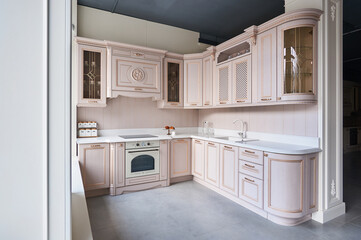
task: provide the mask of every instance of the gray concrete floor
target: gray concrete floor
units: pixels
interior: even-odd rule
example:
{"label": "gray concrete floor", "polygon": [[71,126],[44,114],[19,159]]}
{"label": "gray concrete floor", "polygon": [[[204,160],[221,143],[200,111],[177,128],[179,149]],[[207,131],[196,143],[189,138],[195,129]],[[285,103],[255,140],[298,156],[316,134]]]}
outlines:
{"label": "gray concrete floor", "polygon": [[[354,170],[354,164],[347,164],[356,161],[361,163],[361,155],[353,154],[345,157],[345,186],[344,191],[347,213],[325,224],[320,224],[312,220],[295,227],[286,227],[275,224],[233,202],[197,183],[191,181],[175,184],[169,187],[161,188],[115,196],[106,196],[90,198],[87,201],[94,240],[108,240],[112,239],[127,240],[197,239],[206,239],[225,240],[240,239],[244,240],[251,239],[282,239],[286,240],[301,239],[313,240],[318,239],[324,239],[361,240],[361,184],[350,184],[361,179],[359,171]],[[353,175],[347,171],[355,171]],[[347,176],[352,176],[352,182]]]}

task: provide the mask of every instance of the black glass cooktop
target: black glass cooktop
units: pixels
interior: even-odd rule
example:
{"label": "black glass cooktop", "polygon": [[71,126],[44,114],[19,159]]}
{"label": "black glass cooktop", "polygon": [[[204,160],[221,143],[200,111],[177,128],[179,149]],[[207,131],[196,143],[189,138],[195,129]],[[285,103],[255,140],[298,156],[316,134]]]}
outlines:
{"label": "black glass cooktop", "polygon": [[126,139],[142,138],[153,138],[157,137],[157,136],[149,134],[142,134],[140,135],[119,135],[119,137]]}

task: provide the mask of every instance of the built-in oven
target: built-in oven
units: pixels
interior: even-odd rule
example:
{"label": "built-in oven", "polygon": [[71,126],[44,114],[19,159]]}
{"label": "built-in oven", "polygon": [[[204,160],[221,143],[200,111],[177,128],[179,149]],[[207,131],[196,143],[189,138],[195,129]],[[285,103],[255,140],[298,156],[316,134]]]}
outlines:
{"label": "built-in oven", "polygon": [[139,141],[137,142],[130,142],[126,143],[126,178],[129,178],[150,175],[159,174],[159,167],[160,163],[159,158],[159,141]]}

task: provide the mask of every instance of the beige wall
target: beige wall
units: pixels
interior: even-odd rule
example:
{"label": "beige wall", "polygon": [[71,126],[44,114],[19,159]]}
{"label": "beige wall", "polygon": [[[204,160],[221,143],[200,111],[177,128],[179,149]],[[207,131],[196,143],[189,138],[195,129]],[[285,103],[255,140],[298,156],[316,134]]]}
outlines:
{"label": "beige wall", "polygon": [[152,101],[150,98],[130,98],[121,96],[115,99],[108,99],[106,108],[92,108],[78,107],[78,121],[96,121],[99,125],[98,129],[111,129],[134,128],[162,128],[167,125],[171,125],[176,127],[194,127],[198,126],[198,110],[172,110],[158,109],[156,105],[157,103]]}
{"label": "beige wall", "polygon": [[208,121],[212,123],[214,128],[218,128],[236,130],[240,129],[233,124],[233,120],[240,119],[248,123],[248,130],[251,131],[281,134],[305,136],[309,136],[313,137],[318,136],[318,131],[317,127],[318,119],[317,104],[310,105],[288,105],[256,107],[238,108],[215,109],[205,110],[199,110],[199,126],[202,126],[203,121]]}
{"label": "beige wall", "polygon": [[113,13],[82,6],[78,6],[77,26],[78,36],[86,37],[95,39],[108,40],[125,43],[155,48],[162,49],[177,53],[196,53],[204,51],[209,45],[198,43],[199,33],[179,28],[157,23]]}

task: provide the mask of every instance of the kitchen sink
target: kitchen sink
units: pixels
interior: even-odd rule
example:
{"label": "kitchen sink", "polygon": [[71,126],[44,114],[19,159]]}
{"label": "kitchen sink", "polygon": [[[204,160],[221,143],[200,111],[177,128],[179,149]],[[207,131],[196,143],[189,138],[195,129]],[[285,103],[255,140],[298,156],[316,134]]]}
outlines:
{"label": "kitchen sink", "polygon": [[258,141],[258,139],[243,138],[243,139],[239,137],[225,136],[216,136],[213,138],[224,140],[232,141],[237,143],[241,143],[253,141]]}

